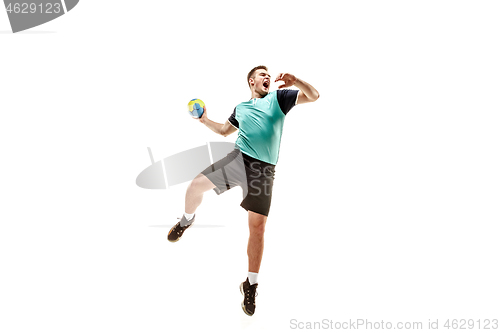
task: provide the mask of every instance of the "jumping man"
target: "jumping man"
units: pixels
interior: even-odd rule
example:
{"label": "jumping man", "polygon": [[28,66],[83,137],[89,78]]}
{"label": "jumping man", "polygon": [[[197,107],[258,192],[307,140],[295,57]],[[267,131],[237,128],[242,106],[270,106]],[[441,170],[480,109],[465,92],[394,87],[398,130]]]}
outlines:
{"label": "jumping man", "polygon": [[[269,92],[271,79],[266,66],[257,66],[248,73],[247,81],[251,91],[251,100],[238,104],[224,125],[208,119],[206,108],[199,121],[216,133],[225,136],[240,130],[233,151],[201,172],[188,186],[185,199],[185,212],[181,220],[169,232],[168,241],[177,242],[195,220],[195,211],[202,201],[203,193],[213,189],[218,195],[236,186],[242,187],[244,196],[241,206],[248,211],[249,237],[247,250],[248,258],[248,278],[239,286],[244,298],[242,305],[243,311],[250,316],[254,314],[257,279],[263,254],[265,227],[270,208],[275,167],[278,160],[279,150],[285,116],[295,105],[316,101],[319,97],[318,91],[309,84],[289,73],[279,73],[274,82],[283,81],[278,91]],[[300,90],[282,89],[294,86]]]}

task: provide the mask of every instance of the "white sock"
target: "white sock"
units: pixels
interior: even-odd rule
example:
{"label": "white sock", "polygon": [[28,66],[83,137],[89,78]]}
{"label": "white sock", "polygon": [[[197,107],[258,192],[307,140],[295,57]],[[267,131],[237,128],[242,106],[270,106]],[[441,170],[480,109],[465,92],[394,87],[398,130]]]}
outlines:
{"label": "white sock", "polygon": [[250,272],[248,272],[248,278],[250,285],[256,284],[258,279],[258,273]]}
{"label": "white sock", "polygon": [[187,221],[181,220],[180,223],[181,221],[180,225],[181,227],[185,227],[186,225],[190,225],[190,224],[195,221],[189,222],[194,219],[193,218],[195,214],[190,214],[184,213],[184,216],[186,220]]}

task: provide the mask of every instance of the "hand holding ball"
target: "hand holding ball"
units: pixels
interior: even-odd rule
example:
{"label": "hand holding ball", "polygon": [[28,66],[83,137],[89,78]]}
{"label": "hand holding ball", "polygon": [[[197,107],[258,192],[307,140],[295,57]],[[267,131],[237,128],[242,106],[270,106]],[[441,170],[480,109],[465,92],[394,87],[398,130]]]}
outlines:
{"label": "hand holding ball", "polygon": [[202,100],[198,99],[192,99],[188,104],[188,111],[191,116],[195,118],[201,118],[202,114],[203,114],[204,110],[205,103]]}

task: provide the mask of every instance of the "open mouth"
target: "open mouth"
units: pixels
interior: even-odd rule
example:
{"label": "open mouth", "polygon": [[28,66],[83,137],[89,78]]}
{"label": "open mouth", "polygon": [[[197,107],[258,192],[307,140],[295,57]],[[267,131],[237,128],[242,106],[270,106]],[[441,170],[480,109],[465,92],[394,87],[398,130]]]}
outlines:
{"label": "open mouth", "polygon": [[263,81],[263,87],[267,89],[268,87],[269,89],[270,82],[269,81],[265,81],[264,83]]}

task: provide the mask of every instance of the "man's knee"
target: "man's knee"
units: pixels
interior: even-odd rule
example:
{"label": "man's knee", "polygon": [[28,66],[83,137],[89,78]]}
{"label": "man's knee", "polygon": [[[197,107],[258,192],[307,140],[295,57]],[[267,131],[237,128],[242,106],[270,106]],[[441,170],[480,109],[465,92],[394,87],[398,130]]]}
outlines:
{"label": "man's knee", "polygon": [[256,213],[250,212],[249,211],[250,216],[249,217],[249,225],[250,233],[257,236],[263,236],[265,231],[265,228],[267,217]]}
{"label": "man's knee", "polygon": [[190,186],[189,184],[190,189],[197,191],[207,191],[214,188],[215,186],[206,176],[201,173],[200,173],[192,180]]}

